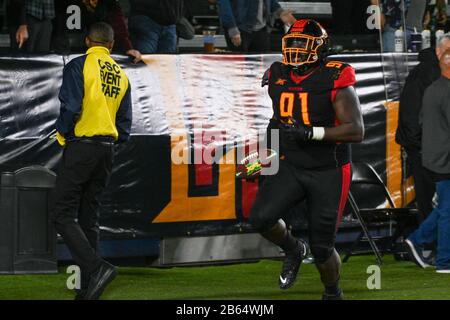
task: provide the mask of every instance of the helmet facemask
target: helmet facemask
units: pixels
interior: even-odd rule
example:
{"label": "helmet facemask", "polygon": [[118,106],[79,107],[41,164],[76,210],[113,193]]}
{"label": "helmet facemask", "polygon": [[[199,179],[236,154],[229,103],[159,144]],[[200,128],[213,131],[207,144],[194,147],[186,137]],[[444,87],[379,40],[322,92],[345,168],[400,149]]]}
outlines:
{"label": "helmet facemask", "polygon": [[299,66],[305,64],[314,64],[320,61],[321,51],[324,44],[324,40],[319,37],[315,37],[299,33],[291,33],[286,35],[282,39],[282,45],[283,63],[293,66]]}

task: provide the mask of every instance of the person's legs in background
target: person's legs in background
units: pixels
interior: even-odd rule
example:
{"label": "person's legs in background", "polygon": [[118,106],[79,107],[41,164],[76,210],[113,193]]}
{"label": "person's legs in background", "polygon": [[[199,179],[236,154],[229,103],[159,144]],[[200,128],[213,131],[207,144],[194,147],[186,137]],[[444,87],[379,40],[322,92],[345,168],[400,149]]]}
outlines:
{"label": "person's legs in background", "polygon": [[434,182],[430,174],[427,169],[422,166],[421,153],[417,151],[406,150],[407,156],[407,161],[411,169],[412,174],[414,179],[414,185],[417,205],[420,212],[420,218],[419,224],[426,219],[433,209],[432,202],[436,187]]}
{"label": "person's legs in background", "polygon": [[162,27],[158,24],[148,17],[143,15],[135,15],[129,17],[129,28],[131,40],[133,45],[135,49],[139,51],[143,54],[150,54],[158,52],[158,47],[162,32]]}
{"label": "person's legs in background", "polygon": [[437,183],[436,186],[438,197],[438,205],[437,209],[439,210],[438,224],[438,228],[436,266],[437,272],[442,271],[440,272],[446,271],[450,273],[450,180],[445,180]]}
{"label": "person's legs in background", "polygon": [[37,46],[38,45],[39,35],[41,31],[42,23],[41,21],[29,15],[27,15],[28,28],[27,26],[29,38],[27,40],[24,45],[24,48],[27,53],[34,53]]}
{"label": "person's legs in background", "polygon": [[434,209],[431,213],[426,220],[422,222],[418,229],[415,230],[408,238],[414,245],[418,246],[422,246],[426,244],[431,243],[437,240],[438,236],[438,230],[439,210]]}
{"label": "person's legs in background", "polygon": [[[384,28],[382,33],[383,47],[383,52],[395,52],[395,35],[396,29],[387,24],[386,24]],[[404,44],[404,47],[403,51],[406,52],[411,45],[411,35],[413,31],[411,29],[407,29],[402,40]]]}
{"label": "person's legs in background", "polygon": [[17,53],[19,49],[18,46],[16,39],[16,35],[18,27],[19,26],[11,26],[9,27],[10,41],[10,49],[11,53]]}
{"label": "person's legs in background", "polygon": [[234,52],[241,52],[245,53],[248,52],[249,48],[252,38],[252,34],[244,31],[240,30],[241,41],[241,45],[237,47],[232,42],[227,32],[225,32],[225,38],[227,45],[228,49]]}
{"label": "person's legs in background", "polygon": [[242,50],[237,50],[241,48],[239,47],[235,47],[232,42],[229,36],[227,31],[225,29],[224,33],[225,39],[227,46],[228,49],[234,52],[237,52]]}
{"label": "person's legs in background", "polygon": [[57,12],[56,17],[53,21],[53,28],[52,41],[51,46],[54,51],[59,54],[66,55],[70,54],[71,51],[70,42],[68,35],[66,24],[66,17],[65,12]]}
{"label": "person's legs in background", "polygon": [[53,27],[52,20],[48,19],[43,20],[39,23],[41,24],[40,31],[38,35],[38,38],[35,43],[35,52],[38,53],[50,53],[52,35]]}
{"label": "person's legs in background", "polygon": [[423,254],[423,246],[425,245],[432,244],[438,240],[438,235],[439,221],[440,217],[439,204],[428,216],[420,225],[418,229],[416,230],[405,240],[406,248],[408,250],[411,260],[421,267],[424,268],[428,267],[431,263],[429,258],[424,259]]}
{"label": "person's legs in background", "polygon": [[[408,28],[407,27],[405,35],[406,37],[406,46],[407,50],[410,50],[411,48],[411,36],[414,32],[414,29]],[[419,50],[420,52],[420,49]]]}
{"label": "person's legs in background", "polygon": [[177,44],[176,25],[170,25],[168,26],[164,26],[163,25],[161,34],[159,40],[157,52],[160,53],[177,53]]}
{"label": "person's legs in background", "polygon": [[382,35],[382,40],[383,52],[394,52],[395,50],[395,31],[397,31],[388,24],[386,24],[383,30]]}
{"label": "person's legs in background", "polygon": [[[53,20],[53,28],[51,46],[54,51],[59,54],[66,55],[70,54],[71,50],[71,46],[69,37],[68,33],[67,22],[67,14],[66,12],[68,5],[67,1],[61,1],[57,0],[59,1],[55,1],[55,12],[56,16]],[[84,40],[83,43],[84,46]]]}
{"label": "person's legs in background", "polygon": [[248,52],[259,53],[271,52],[271,47],[270,34],[268,31],[267,27],[264,28],[258,31],[252,33],[250,42],[248,48]]}
{"label": "person's legs in background", "polygon": [[27,16],[29,37],[25,44],[25,48],[26,52],[31,53],[49,53],[50,49],[51,37],[53,27],[50,19],[39,20],[29,15]]}

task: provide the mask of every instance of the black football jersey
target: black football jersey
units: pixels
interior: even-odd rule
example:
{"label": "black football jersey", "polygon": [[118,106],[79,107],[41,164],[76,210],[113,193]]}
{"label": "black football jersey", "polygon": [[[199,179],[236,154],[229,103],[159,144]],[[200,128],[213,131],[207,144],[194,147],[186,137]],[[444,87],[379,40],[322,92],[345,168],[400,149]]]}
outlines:
{"label": "black football jersey", "polygon": [[[269,89],[269,94],[273,103],[274,119],[285,121],[291,118],[298,123],[309,126],[322,127],[332,127],[339,124],[334,111],[333,102],[338,89],[355,85],[355,73],[353,68],[349,65],[339,61],[326,61],[304,76],[297,76],[290,67],[278,62],[272,64],[267,73]],[[351,154],[350,145],[346,143],[338,143],[322,141],[295,142],[285,138],[280,129],[280,151],[286,160],[298,167],[309,169],[339,167],[351,161]]]}

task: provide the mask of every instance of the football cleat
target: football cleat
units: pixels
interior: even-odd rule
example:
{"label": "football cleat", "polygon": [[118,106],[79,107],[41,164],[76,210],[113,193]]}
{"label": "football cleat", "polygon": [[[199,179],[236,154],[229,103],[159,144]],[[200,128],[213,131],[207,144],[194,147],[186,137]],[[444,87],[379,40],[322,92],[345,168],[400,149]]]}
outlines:
{"label": "football cleat", "polygon": [[330,294],[324,293],[322,297],[322,300],[344,300],[343,293],[341,289],[339,289],[339,291],[335,294]]}
{"label": "football cleat", "polygon": [[288,289],[293,285],[295,281],[302,262],[307,256],[309,251],[308,244],[302,240],[298,240],[298,244],[296,248],[290,252],[286,252],[285,258],[283,264],[281,273],[279,277],[279,285],[280,289]]}

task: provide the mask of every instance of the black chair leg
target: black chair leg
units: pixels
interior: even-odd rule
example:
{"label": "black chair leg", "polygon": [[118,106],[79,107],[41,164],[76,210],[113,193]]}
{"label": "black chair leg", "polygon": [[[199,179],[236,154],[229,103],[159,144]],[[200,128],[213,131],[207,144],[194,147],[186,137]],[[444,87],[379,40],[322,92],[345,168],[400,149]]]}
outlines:
{"label": "black chair leg", "polygon": [[353,251],[357,248],[360,242],[363,237],[363,232],[360,232],[360,233],[357,238],[346,252],[346,253],[342,261],[343,261],[343,263],[347,262],[352,255],[353,255]]}
{"label": "black chair leg", "polygon": [[382,265],[382,258],[379,250],[376,244],[371,236],[370,237],[369,231],[364,221],[361,216],[359,211],[356,205],[356,203],[351,193],[349,193],[348,198],[350,204],[363,230],[364,235],[368,241],[370,246],[376,257],[378,265]]}
{"label": "black chair leg", "polygon": [[383,262],[381,254],[375,242],[371,236],[370,237],[369,231],[363,220],[359,217],[359,213],[358,215],[358,220],[359,220],[365,236],[372,250],[376,257],[377,263],[380,267],[381,266]]}

